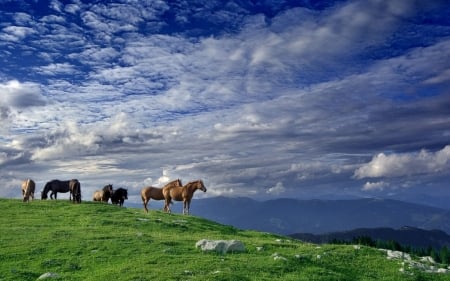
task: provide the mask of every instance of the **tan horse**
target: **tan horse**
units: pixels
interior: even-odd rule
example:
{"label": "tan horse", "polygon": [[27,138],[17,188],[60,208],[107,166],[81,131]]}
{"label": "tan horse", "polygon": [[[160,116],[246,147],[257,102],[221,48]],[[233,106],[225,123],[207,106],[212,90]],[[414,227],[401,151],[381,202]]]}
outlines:
{"label": "tan horse", "polygon": [[[162,190],[167,187],[181,187],[182,185],[181,180],[177,179],[166,184],[163,188],[159,188],[151,186],[145,187],[141,190],[141,196],[145,210],[148,214],[148,210],[147,205],[149,203],[150,199],[159,200],[165,200]],[[164,211],[167,211],[165,205],[164,207]]]}
{"label": "tan horse", "polygon": [[163,193],[165,200],[165,210],[170,213],[170,206],[172,199],[176,201],[183,201],[183,214],[189,214],[190,203],[194,193],[198,189],[204,192],[208,191],[204,185],[202,180],[196,180],[189,183],[181,187],[163,187]]}
{"label": "tan horse", "polygon": [[29,201],[30,196],[32,200],[34,200],[35,184],[35,183],[33,180],[29,179],[25,180],[24,180],[21,187],[22,190],[23,202],[29,202]]}
{"label": "tan horse", "polygon": [[96,190],[94,193],[93,197],[93,201],[108,202],[111,197],[113,193],[113,188],[111,184],[107,184],[109,185],[104,186],[102,190]]}

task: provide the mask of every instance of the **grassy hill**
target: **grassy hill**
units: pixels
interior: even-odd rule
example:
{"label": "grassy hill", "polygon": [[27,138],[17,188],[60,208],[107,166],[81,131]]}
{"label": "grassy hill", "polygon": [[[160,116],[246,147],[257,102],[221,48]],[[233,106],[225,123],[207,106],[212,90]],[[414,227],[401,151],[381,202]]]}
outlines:
{"label": "grassy hill", "polygon": [[[45,272],[57,273],[58,277],[50,280],[255,280],[440,280],[450,280],[450,274],[425,273],[416,269],[405,268],[406,272],[401,272],[402,262],[398,260],[387,260],[385,252],[367,247],[356,248],[350,245],[317,245],[293,241],[288,238],[260,232],[244,231],[196,217],[152,211],[147,215],[140,209],[128,209],[99,203],[85,202],[79,205],[74,205],[66,200],[46,201],[37,200],[27,204],[15,199],[0,199],[0,280],[35,280]],[[246,245],[246,252],[229,254],[205,253],[194,247],[197,240],[204,239],[239,239]],[[276,260],[274,256],[283,257]]]}

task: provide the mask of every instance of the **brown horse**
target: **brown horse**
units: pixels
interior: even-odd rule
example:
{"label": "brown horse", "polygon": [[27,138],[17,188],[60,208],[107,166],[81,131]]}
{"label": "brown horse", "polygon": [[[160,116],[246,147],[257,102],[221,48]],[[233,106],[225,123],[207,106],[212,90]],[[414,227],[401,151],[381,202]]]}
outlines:
{"label": "brown horse", "polygon": [[33,180],[29,179],[25,180],[24,180],[21,187],[22,190],[23,202],[29,202],[29,201],[30,196],[32,200],[34,200],[35,184],[35,183]]}
{"label": "brown horse", "polygon": [[189,183],[181,187],[163,187],[163,193],[165,200],[165,205],[164,209],[170,213],[170,206],[172,199],[176,201],[183,201],[183,214],[189,214],[190,203],[194,193],[198,189],[204,192],[208,191],[204,185],[202,180],[196,180]]}
{"label": "brown horse", "polygon": [[109,185],[104,186],[102,190],[96,190],[94,193],[93,197],[93,201],[98,201],[105,202],[107,203],[111,197],[113,193],[113,189],[112,184],[107,184]]}
{"label": "brown horse", "polygon": [[[159,200],[165,200],[162,189],[168,187],[181,187],[182,185],[181,181],[182,180],[178,179],[168,183],[162,188],[153,187],[153,186],[144,187],[141,191],[141,196],[145,210],[148,214],[148,210],[147,205],[149,203],[150,199]],[[163,211],[167,211],[165,206]]]}

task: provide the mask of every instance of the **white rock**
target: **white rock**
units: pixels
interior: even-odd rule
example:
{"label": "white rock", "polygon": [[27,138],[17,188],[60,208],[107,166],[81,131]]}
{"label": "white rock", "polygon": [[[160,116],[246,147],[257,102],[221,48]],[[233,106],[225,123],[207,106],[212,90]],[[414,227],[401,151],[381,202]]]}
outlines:
{"label": "white rock", "polygon": [[237,240],[213,240],[201,239],[203,240],[199,240],[195,245],[197,249],[198,248],[200,247],[202,251],[211,251],[218,252],[224,254],[228,252],[243,252],[245,251],[245,247],[243,243],[241,241]]}
{"label": "white rock", "polygon": [[420,258],[421,263],[422,262],[426,262],[431,263],[433,264],[436,263],[434,259],[430,256],[424,256]]}
{"label": "white rock", "polygon": [[387,250],[387,258],[390,259],[398,259],[411,260],[411,256],[407,253],[406,253],[399,251]]}
{"label": "white rock", "polygon": [[285,257],[281,256],[276,256],[275,255],[274,260],[282,260],[286,261],[287,259]]}
{"label": "white rock", "polygon": [[57,278],[60,276],[56,273],[49,272],[45,273],[40,276],[39,276],[37,280],[40,280],[53,278]]}

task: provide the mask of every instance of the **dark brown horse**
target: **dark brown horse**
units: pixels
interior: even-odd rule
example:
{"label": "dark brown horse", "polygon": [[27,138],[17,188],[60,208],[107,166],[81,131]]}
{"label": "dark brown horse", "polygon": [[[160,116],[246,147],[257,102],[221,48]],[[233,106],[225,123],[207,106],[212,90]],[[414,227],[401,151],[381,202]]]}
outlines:
{"label": "dark brown horse", "polygon": [[194,192],[198,189],[204,192],[208,191],[204,185],[202,180],[196,180],[189,183],[181,187],[163,187],[163,193],[165,200],[165,210],[170,213],[170,205],[172,200],[179,201],[183,201],[183,214],[189,214],[190,203],[193,197]]}
{"label": "dark brown horse", "polygon": [[104,186],[102,190],[96,190],[94,193],[93,197],[93,201],[98,201],[105,202],[107,203],[111,197],[113,193],[113,189],[112,184],[107,184],[109,185]]}
{"label": "dark brown horse", "polygon": [[[149,203],[150,199],[159,200],[165,200],[162,189],[168,187],[181,187],[182,185],[181,181],[182,180],[178,179],[168,183],[162,188],[153,187],[153,186],[144,187],[141,191],[141,196],[145,210],[148,214],[148,210],[147,205]],[[165,207],[164,206],[164,211],[167,211]]]}
{"label": "dark brown horse", "polygon": [[58,192],[63,193],[70,192],[69,196],[69,200],[71,200],[72,194],[71,190],[70,189],[70,182],[73,181],[77,181],[78,183],[78,180],[74,179],[70,180],[64,181],[57,180],[54,180],[47,182],[41,195],[41,199],[43,200],[48,198],[48,192],[51,191],[50,198],[53,199],[57,199],[57,194]]}
{"label": "dark brown horse", "polygon": [[35,184],[35,183],[33,180],[29,179],[25,180],[24,180],[21,187],[22,190],[23,202],[29,202],[29,201],[30,196],[32,200],[34,200]]}
{"label": "dark brown horse", "polygon": [[76,179],[72,179],[74,180],[70,180],[69,185],[70,195],[71,193],[72,197],[73,203],[81,203],[81,187],[80,182]]}

